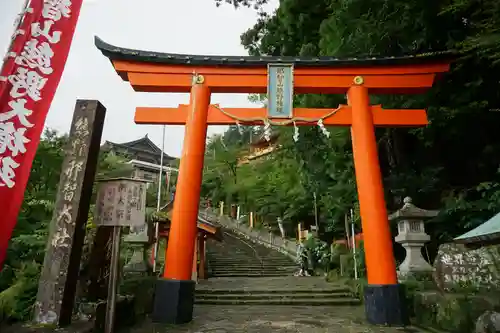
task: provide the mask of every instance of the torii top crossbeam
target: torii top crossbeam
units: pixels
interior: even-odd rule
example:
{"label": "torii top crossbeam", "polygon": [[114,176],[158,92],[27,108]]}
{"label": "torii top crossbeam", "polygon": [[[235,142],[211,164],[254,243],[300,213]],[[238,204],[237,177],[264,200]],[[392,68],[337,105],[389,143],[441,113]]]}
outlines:
{"label": "torii top crossbeam", "polygon": [[358,58],[340,59],[332,57],[275,57],[187,55],[144,51],[121,48],[108,44],[96,37],[95,44],[100,51],[111,60],[116,71],[125,81],[129,81],[134,90],[140,92],[187,92],[191,90],[193,72],[204,76],[206,85],[215,93],[266,93],[268,86],[268,64],[294,64],[294,92],[298,94],[307,93],[315,93],[344,94],[351,87],[354,76],[363,76],[365,85],[374,94],[420,93],[431,87],[437,74],[449,71],[450,53],[439,53],[397,57],[356,59]]}

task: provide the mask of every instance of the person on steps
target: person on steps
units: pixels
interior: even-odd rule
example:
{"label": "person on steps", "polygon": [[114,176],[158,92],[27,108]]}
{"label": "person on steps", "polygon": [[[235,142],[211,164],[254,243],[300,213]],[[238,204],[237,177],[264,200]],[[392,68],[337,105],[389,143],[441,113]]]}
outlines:
{"label": "person on steps", "polygon": [[298,245],[297,248],[297,259],[300,269],[296,276],[310,276],[308,272],[308,258],[307,251],[304,245],[302,240],[300,240]]}

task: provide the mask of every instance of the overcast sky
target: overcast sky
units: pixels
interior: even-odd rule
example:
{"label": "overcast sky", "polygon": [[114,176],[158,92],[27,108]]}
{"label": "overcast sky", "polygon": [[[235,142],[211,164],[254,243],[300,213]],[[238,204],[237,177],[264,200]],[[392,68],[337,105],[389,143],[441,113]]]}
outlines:
{"label": "overcast sky", "polygon": [[[240,44],[240,34],[256,23],[257,15],[253,9],[234,9],[230,4],[217,8],[213,0],[84,0],[83,6],[64,73],[47,118],[46,126],[66,133],[69,129],[76,99],[99,99],[107,109],[103,139],[119,143],[134,140],[147,134],[161,148],[162,126],[137,125],[133,122],[135,106],[161,106],[172,107],[190,102],[187,94],[134,93],[128,82],[123,82],[114,71],[110,62],[94,47],[94,35],[98,36],[108,43],[122,47],[164,52],[196,54],[243,55],[247,54]],[[13,23],[25,0],[0,0],[0,51],[3,56],[13,31]],[[167,126],[165,145],[165,151],[172,156],[180,156],[184,131],[183,126]],[[248,107],[247,95],[239,94],[213,94],[212,103],[218,103],[227,107]],[[210,127],[209,134],[223,131],[223,127]],[[275,8],[277,0],[267,7],[267,12]]]}

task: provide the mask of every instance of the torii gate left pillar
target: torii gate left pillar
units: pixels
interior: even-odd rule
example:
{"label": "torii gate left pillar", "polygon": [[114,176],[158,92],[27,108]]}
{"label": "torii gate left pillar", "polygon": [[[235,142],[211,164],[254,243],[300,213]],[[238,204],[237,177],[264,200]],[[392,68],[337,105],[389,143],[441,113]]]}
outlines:
{"label": "torii gate left pillar", "polygon": [[[374,324],[403,325],[407,324],[401,287],[397,282],[391,237],[385,204],[374,130],[374,126],[416,126],[424,124],[421,111],[383,110],[369,104],[369,92],[386,94],[422,92],[431,87],[436,75],[449,69],[450,55],[446,54],[413,57],[341,60],[332,58],[277,58],[202,56],[167,54],[124,49],[113,46],[96,39],[96,45],[112,62],[119,75],[130,83],[136,91],[153,92],[191,92],[190,106],[173,110],[154,108],[138,108],[136,112],[136,123],[161,124],[186,124],[185,136],[166,258],[165,277],[157,282],[153,319],[167,323],[184,323],[192,320],[195,285],[191,278],[196,232],[196,228],[206,135],[207,124],[234,124],[237,119],[228,114],[261,114],[262,110],[239,109],[224,113],[216,111],[210,105],[210,93],[265,93],[270,86],[282,93],[291,87],[278,86],[275,81],[284,80],[283,76],[293,76],[293,89],[295,93],[348,93],[348,106],[339,108],[338,113],[333,114],[329,110],[307,109],[293,109],[293,116],[299,114],[314,119],[319,113],[325,125],[351,126],[357,183],[364,239],[368,285],[365,289],[365,308],[368,321]],[[291,64],[295,66],[292,71],[272,77],[268,69],[269,64]],[[308,121],[288,115],[299,125],[307,125]],[[280,101],[280,105],[287,104],[291,110],[292,98]],[[396,114],[409,112],[402,116]]]}
{"label": "torii gate left pillar", "polygon": [[193,83],[191,91],[190,109],[185,128],[184,142],[180,164],[176,190],[176,198],[174,204],[165,261],[164,279],[158,280],[156,288],[153,319],[160,322],[175,323],[186,323],[191,321],[194,301],[195,283],[192,279],[193,259],[196,253],[195,249],[198,231],[197,223],[206,139],[208,110],[210,102],[210,88],[204,84],[201,76],[193,76]]}

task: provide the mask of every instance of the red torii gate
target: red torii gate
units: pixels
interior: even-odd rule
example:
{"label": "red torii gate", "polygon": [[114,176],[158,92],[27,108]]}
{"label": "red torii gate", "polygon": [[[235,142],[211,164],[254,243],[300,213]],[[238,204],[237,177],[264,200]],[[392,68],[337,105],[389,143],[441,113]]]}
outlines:
{"label": "red torii gate", "polygon": [[[107,44],[96,37],[96,45],[111,61],[121,79],[129,82],[136,92],[190,92],[190,104],[172,108],[137,108],[135,122],[139,124],[186,124],[185,135],[166,259],[165,277],[157,282],[153,317],[157,322],[180,323],[191,321],[195,286],[191,274],[196,234],[196,227],[206,139],[207,125],[277,123],[281,125],[324,125],[351,126],[355,167],[364,239],[368,284],[364,292],[367,321],[376,324],[404,325],[406,321],[401,289],[398,283],[374,131],[374,126],[422,126],[427,124],[426,110],[385,110],[378,106],[370,106],[369,94],[422,93],[431,87],[437,74],[448,71],[452,55],[446,53],[401,57],[358,59],[338,59],[331,57],[254,57],[185,55],[150,52],[120,48]],[[263,93],[268,93],[268,109],[226,109],[210,104],[211,93]],[[316,93],[347,94],[348,105],[333,110],[319,109],[293,108],[293,93]]]}

